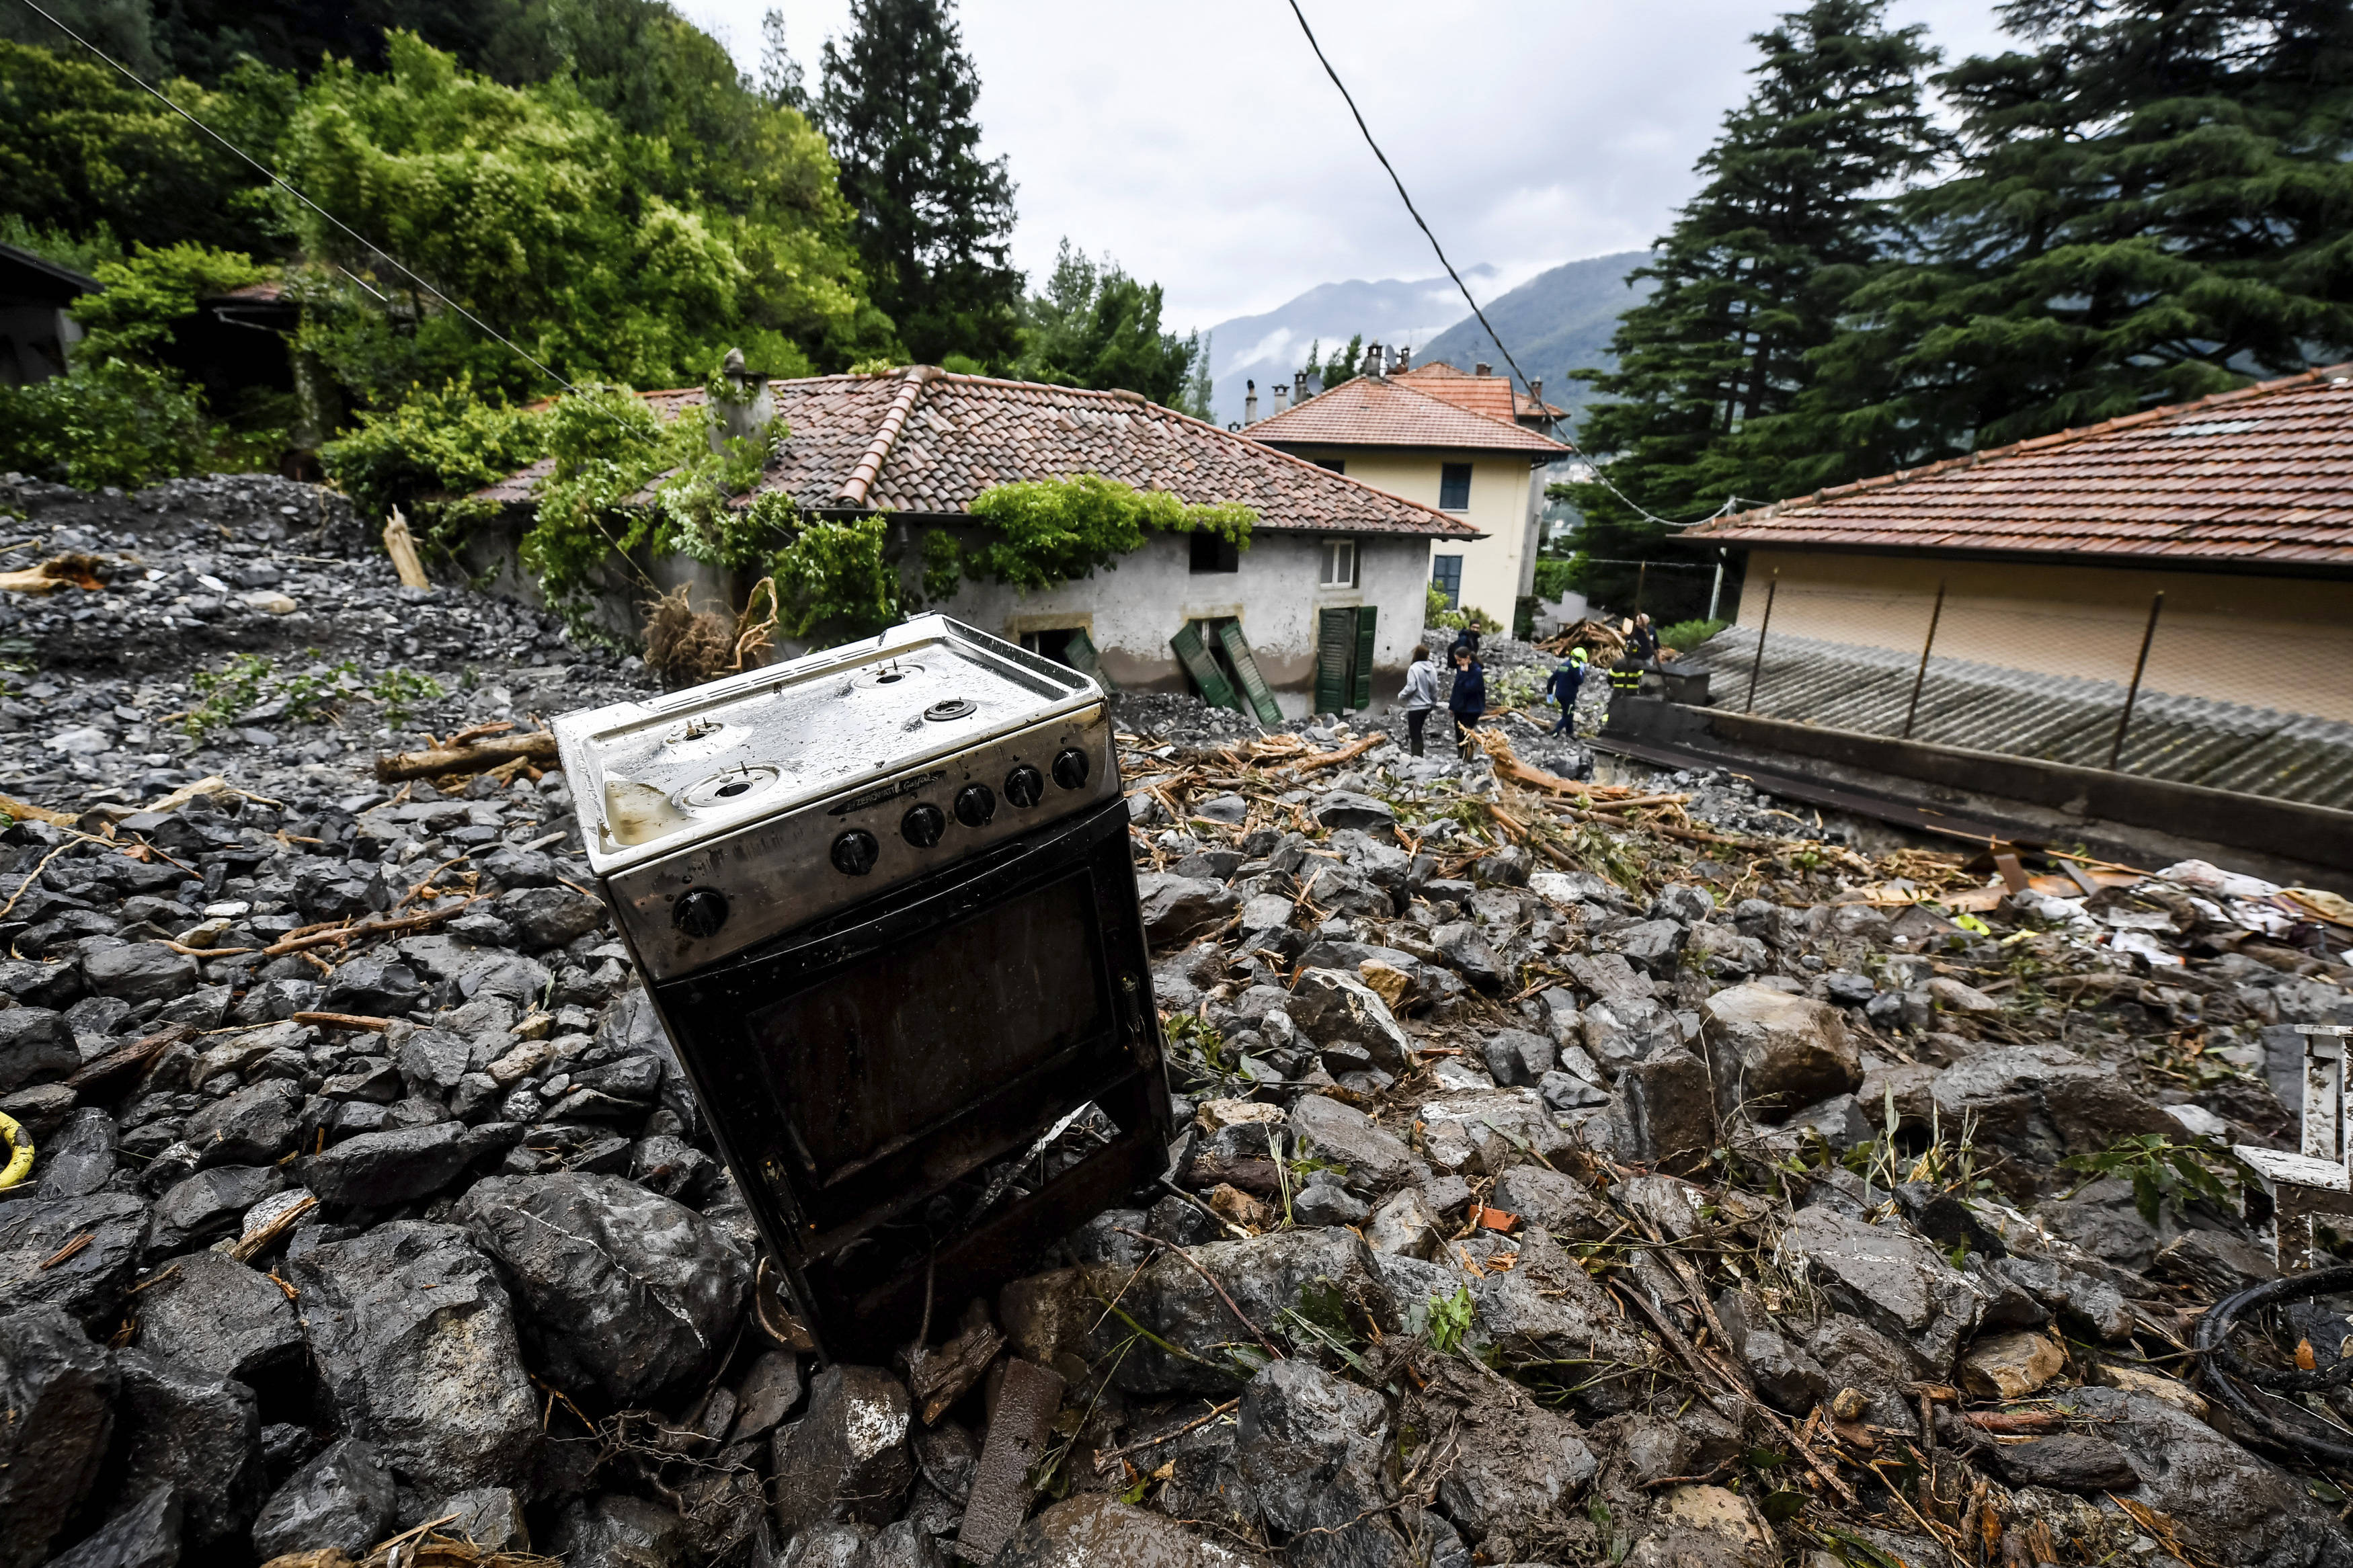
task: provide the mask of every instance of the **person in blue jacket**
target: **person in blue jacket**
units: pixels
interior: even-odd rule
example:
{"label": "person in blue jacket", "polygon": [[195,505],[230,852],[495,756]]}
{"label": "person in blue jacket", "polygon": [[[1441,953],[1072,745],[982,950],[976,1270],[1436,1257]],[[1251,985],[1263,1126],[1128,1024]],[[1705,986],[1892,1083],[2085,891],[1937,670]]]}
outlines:
{"label": "person in blue jacket", "polygon": [[1454,677],[1449,706],[1455,726],[1457,752],[1466,760],[1472,755],[1470,731],[1486,710],[1483,668],[1469,648],[1458,645],[1453,650]]}
{"label": "person in blue jacket", "polygon": [[1546,689],[1546,697],[1558,702],[1561,715],[1554,733],[1559,735],[1569,733],[1574,721],[1574,709],[1587,668],[1588,653],[1583,647],[1576,647],[1553,671]]}

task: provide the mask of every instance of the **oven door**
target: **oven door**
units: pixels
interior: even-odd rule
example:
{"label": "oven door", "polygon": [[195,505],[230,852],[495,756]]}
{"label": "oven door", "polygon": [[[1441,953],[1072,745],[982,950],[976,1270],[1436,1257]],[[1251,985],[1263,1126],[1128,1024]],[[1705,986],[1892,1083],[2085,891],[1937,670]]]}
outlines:
{"label": "oven door", "polygon": [[[951,1311],[1026,1265],[1038,1249],[1165,1167],[1169,1113],[1123,799],[656,988],[656,998],[736,1177],[828,1350],[887,1348],[912,1331],[928,1290]],[[989,1165],[1021,1153],[1067,1113],[1092,1101],[1111,1117],[1120,1133],[1028,1196],[981,1205]]]}

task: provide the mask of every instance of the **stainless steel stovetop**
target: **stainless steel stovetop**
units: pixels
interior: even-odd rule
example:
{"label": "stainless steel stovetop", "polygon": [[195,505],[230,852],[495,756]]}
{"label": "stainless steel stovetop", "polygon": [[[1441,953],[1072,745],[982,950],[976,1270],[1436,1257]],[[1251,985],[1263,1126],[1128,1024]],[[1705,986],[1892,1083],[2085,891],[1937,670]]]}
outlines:
{"label": "stainless steel stovetop", "polygon": [[651,980],[673,978],[1116,795],[1119,786],[1103,690],[1086,676],[936,614],[917,618],[871,638],[660,698],[564,715],[554,725],[590,859],[640,966]]}

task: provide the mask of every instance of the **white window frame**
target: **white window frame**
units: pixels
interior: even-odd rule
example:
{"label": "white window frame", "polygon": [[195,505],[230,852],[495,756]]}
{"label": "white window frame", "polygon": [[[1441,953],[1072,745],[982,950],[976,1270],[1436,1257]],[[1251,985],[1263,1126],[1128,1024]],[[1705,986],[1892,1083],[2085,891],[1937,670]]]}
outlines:
{"label": "white window frame", "polygon": [[1356,540],[1351,538],[1328,538],[1323,541],[1320,586],[1325,588],[1353,588],[1360,584],[1360,552]]}

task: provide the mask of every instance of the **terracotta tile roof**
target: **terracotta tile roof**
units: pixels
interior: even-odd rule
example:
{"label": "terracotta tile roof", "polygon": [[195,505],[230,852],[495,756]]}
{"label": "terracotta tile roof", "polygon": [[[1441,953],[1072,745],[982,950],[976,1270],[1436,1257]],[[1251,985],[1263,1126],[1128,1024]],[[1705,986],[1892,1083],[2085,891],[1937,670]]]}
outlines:
{"label": "terracotta tile roof", "polygon": [[[1198,504],[1239,502],[1254,508],[1264,530],[1476,537],[1478,531],[1452,516],[1399,498],[1126,393],[1099,392],[950,374],[929,366],[881,374],[828,376],[770,382],[778,418],[789,427],[759,486],[785,491],[810,510],[858,509],[942,515],[962,513],[980,492],[1001,482],[1092,473]],[[479,493],[483,500],[523,501],[548,468],[541,463]],[[651,394],[671,413],[701,403],[702,391]]]}
{"label": "terracotta tile roof", "polygon": [[2353,363],[2327,368],[1822,491],[1691,529],[1683,537],[1762,546],[1989,552],[2108,561],[2145,558],[2353,568]]}
{"label": "terracotta tile roof", "polygon": [[1520,391],[1512,376],[1468,374],[1447,362],[1433,361],[1394,374],[1391,379],[1403,382],[1456,405],[1502,420],[1556,419],[1566,417],[1566,411],[1547,403],[1541,404]]}
{"label": "terracotta tile roof", "polygon": [[1520,452],[1541,458],[1566,457],[1571,448],[1504,417],[1472,411],[1397,377],[1358,376],[1244,428],[1250,438],[1261,443],[1313,447],[1398,447],[1475,451]]}

